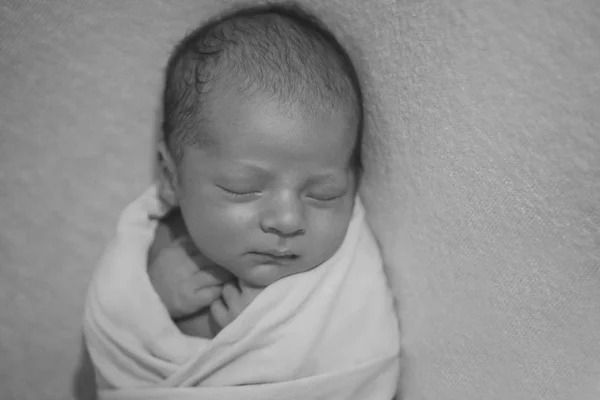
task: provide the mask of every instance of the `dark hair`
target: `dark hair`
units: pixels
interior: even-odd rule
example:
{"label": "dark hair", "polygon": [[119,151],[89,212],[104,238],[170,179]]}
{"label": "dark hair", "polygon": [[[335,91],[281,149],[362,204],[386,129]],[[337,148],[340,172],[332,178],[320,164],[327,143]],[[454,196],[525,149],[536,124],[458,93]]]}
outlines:
{"label": "dark hair", "polygon": [[225,85],[241,85],[246,90],[267,92],[276,96],[279,101],[298,101],[315,110],[326,104],[332,106],[347,106],[349,102],[357,112],[357,134],[351,162],[357,173],[362,173],[361,150],[364,120],[363,101],[359,80],[353,64],[347,52],[330,31],[315,17],[293,3],[286,3],[244,7],[227,13],[202,25],[182,39],[176,46],[167,64],[163,98],[163,139],[177,162],[181,159],[183,145],[203,147],[219,141],[202,131],[202,123],[207,117],[203,109],[208,94],[216,82]]}

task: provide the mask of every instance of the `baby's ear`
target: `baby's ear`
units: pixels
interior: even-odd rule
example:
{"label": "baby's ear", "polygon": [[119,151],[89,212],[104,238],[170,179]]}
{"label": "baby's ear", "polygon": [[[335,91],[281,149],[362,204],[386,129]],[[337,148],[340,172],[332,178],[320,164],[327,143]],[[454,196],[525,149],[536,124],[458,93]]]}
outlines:
{"label": "baby's ear", "polygon": [[176,164],[169,150],[165,145],[164,141],[160,141],[157,146],[158,154],[158,173],[159,195],[161,199],[170,207],[174,207],[178,206],[178,198],[177,194],[179,189],[179,184]]}

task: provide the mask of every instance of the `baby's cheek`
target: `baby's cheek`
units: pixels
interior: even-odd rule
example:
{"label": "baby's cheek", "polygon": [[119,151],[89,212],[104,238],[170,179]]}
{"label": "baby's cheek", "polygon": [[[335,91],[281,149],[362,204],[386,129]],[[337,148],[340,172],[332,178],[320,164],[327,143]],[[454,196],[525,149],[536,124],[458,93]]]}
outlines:
{"label": "baby's cheek", "polygon": [[208,209],[201,215],[196,215],[194,219],[189,224],[190,233],[196,245],[200,250],[204,254],[214,262],[222,265],[237,253],[244,250],[244,244],[243,239],[249,235],[245,233],[243,220],[236,213],[221,209]]}
{"label": "baby's cheek", "polygon": [[226,243],[238,243],[243,236],[248,234],[248,228],[249,222],[252,218],[252,215],[241,207],[230,206],[213,210],[206,215],[206,228],[210,235],[223,241]]}
{"label": "baby's cheek", "polygon": [[314,254],[320,258],[317,262],[322,262],[331,257],[336,251],[344,240],[346,230],[349,222],[349,218],[337,216],[333,216],[328,219],[322,218],[316,223],[315,230],[315,234],[311,241],[314,245]]}

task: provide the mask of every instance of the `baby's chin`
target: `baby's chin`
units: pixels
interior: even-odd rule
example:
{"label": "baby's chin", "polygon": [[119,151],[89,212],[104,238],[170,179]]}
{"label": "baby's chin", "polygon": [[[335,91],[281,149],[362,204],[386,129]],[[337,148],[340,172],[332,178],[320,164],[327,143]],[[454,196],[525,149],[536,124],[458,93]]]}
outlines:
{"label": "baby's chin", "polygon": [[240,271],[231,271],[242,283],[248,286],[259,288],[263,288],[272,284],[281,279],[308,271],[316,267],[316,266],[295,269],[288,266],[282,266],[274,264],[260,264],[244,270],[242,274]]}

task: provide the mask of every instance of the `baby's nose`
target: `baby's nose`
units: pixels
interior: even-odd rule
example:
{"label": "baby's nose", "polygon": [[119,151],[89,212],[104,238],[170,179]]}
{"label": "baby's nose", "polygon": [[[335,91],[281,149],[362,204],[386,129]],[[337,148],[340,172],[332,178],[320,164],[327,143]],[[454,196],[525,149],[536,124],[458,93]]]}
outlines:
{"label": "baby's nose", "polygon": [[304,234],[305,230],[304,207],[301,201],[294,195],[283,195],[278,198],[274,199],[267,212],[265,212],[261,221],[261,227],[264,232],[277,234],[282,237],[292,237]]}

